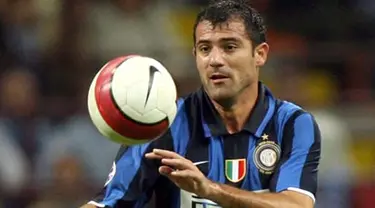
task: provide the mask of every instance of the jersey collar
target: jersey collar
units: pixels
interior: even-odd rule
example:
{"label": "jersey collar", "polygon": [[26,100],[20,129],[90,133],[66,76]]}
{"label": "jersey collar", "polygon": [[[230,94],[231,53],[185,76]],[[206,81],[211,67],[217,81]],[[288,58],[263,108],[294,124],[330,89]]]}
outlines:
{"label": "jersey collar", "polygon": [[[247,131],[251,133],[257,137],[261,136],[265,127],[274,113],[275,103],[274,99],[270,91],[259,81],[259,88],[258,97],[254,108],[248,120],[245,125],[243,130]],[[205,137],[220,136],[229,135],[219,114],[214,107],[213,104],[203,89],[201,89],[201,114],[204,133]]]}

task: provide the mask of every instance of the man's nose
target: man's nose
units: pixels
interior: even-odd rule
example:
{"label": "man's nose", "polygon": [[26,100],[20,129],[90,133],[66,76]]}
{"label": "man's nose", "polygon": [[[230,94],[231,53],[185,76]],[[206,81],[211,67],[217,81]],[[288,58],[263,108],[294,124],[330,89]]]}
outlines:
{"label": "man's nose", "polygon": [[224,66],[224,62],[223,55],[221,51],[222,50],[216,49],[218,48],[213,48],[210,53],[210,57],[209,62],[210,60],[210,66],[216,68],[218,68]]}

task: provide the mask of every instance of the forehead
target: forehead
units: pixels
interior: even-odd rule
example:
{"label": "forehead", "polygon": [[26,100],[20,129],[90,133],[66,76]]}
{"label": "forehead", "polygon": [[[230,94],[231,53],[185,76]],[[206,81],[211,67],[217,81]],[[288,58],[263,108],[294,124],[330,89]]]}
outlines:
{"label": "forehead", "polygon": [[231,20],[215,25],[213,25],[210,21],[206,20],[203,21],[198,24],[195,33],[197,42],[203,40],[216,41],[221,39],[222,38],[228,38],[245,39],[249,40],[248,34],[247,33],[246,28],[243,22],[235,19],[236,20]]}

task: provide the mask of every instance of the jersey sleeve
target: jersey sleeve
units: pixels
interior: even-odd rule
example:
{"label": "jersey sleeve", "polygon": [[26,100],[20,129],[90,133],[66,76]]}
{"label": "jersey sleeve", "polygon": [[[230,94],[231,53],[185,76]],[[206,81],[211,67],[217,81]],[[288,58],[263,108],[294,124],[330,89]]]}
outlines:
{"label": "jersey sleeve", "polygon": [[311,114],[302,111],[298,111],[288,119],[284,126],[282,140],[282,152],[279,164],[270,182],[270,190],[273,192],[280,192],[286,190],[296,191],[309,196],[315,201],[315,196],[317,189],[317,182],[318,166],[320,158],[321,146],[321,136],[319,128],[316,122]]}
{"label": "jersey sleeve", "polygon": [[88,203],[100,207],[109,207],[113,208],[120,207],[132,207],[135,205],[141,205],[146,203],[151,198],[154,184],[159,176],[158,168],[160,164],[160,161],[147,159],[143,156],[148,152],[150,152],[155,148],[160,148],[169,150],[173,150],[173,141],[171,137],[171,133],[169,131],[158,139],[145,144],[126,147],[122,146],[117,154],[116,159],[113,163],[110,173],[103,189]]}

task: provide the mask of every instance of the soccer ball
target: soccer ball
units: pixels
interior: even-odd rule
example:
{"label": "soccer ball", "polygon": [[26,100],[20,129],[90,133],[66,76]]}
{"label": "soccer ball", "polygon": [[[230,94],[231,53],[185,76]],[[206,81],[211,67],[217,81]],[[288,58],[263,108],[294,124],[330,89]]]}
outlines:
{"label": "soccer ball", "polygon": [[176,87],[171,75],[163,65],[158,61],[152,58],[137,55],[119,57],[112,60],[105,64],[95,76],[90,86],[88,96],[88,108],[89,114],[93,123],[102,135],[114,142],[126,145],[133,145],[146,143],[157,138],[167,131],[175,118],[177,109],[176,100],[177,96]]}

